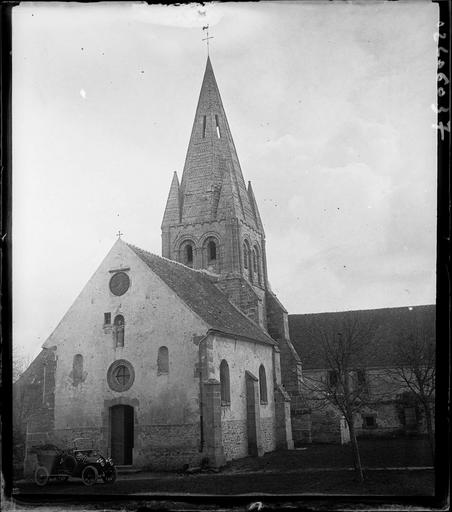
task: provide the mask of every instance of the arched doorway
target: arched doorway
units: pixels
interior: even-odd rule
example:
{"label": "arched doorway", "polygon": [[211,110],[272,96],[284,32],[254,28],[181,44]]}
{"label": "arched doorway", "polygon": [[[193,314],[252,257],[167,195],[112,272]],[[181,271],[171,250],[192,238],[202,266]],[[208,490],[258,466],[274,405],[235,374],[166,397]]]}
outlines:
{"label": "arched doorway", "polygon": [[110,408],[110,421],[111,443],[111,456],[115,464],[120,465],[131,465],[133,462],[133,450],[134,428],[134,410],[132,406],[124,405],[115,405]]}

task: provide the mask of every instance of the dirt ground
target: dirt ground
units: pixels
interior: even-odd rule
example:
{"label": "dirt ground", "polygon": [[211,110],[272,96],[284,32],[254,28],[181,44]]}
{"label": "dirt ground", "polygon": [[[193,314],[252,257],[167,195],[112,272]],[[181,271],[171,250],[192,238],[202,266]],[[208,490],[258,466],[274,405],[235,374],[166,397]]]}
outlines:
{"label": "dirt ground", "polygon": [[[249,457],[233,461],[227,465],[224,471],[248,471],[273,470],[292,468],[336,468],[353,467],[353,459],[350,445],[326,444],[310,444],[291,451],[279,451],[266,454],[261,458]],[[395,439],[359,440],[359,447],[362,466],[369,468],[394,467],[425,467],[432,466],[433,462],[428,441],[422,438],[401,438]]]}
{"label": "dirt ground", "polygon": [[[258,458],[251,457],[231,462],[218,473],[137,473],[120,475],[116,483],[112,485],[99,484],[86,488],[80,480],[72,479],[65,483],[53,481],[44,488],[39,488],[32,482],[17,482],[14,493],[17,498],[32,494],[77,496],[142,495],[241,495],[245,494],[306,495],[431,496],[434,492],[434,470],[425,468],[431,466],[428,443],[423,440],[404,439],[381,441],[361,441],[362,464],[365,469],[365,480],[362,484],[356,479],[349,446],[332,445],[309,445],[298,450],[273,452]],[[389,468],[413,468],[417,465],[418,469],[384,469]]]}
{"label": "dirt ground", "polygon": [[67,500],[72,496],[91,495],[99,496],[116,495],[160,495],[170,494],[209,495],[274,494],[281,495],[306,494],[311,495],[328,494],[335,495],[432,496],[434,492],[434,474],[432,470],[403,471],[366,471],[364,483],[358,482],[353,471],[337,471],[293,472],[289,473],[235,474],[203,474],[184,476],[162,476],[146,479],[139,475],[132,479],[120,480],[111,485],[98,484],[88,488],[79,480],[73,479],[66,483],[52,482],[44,488],[39,488],[33,483],[20,484],[14,494],[19,499],[29,494],[54,495],[64,495]]}

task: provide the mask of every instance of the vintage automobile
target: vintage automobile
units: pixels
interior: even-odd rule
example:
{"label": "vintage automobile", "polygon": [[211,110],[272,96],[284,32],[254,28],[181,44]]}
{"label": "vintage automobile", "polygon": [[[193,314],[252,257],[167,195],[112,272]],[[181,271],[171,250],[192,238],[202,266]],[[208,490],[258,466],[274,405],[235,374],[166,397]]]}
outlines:
{"label": "vintage automobile", "polygon": [[37,454],[38,464],[35,470],[34,477],[35,483],[40,486],[44,486],[53,478],[60,481],[65,481],[70,477],[74,477],[81,478],[85,485],[90,486],[96,483],[99,478],[105,483],[114,483],[117,475],[117,471],[111,458],[106,458],[101,455],[98,450],[94,449],[92,441],[82,438],[78,438],[73,441],[73,448],[63,450],[52,444],[47,444],[39,446],[34,446],[32,451]]}

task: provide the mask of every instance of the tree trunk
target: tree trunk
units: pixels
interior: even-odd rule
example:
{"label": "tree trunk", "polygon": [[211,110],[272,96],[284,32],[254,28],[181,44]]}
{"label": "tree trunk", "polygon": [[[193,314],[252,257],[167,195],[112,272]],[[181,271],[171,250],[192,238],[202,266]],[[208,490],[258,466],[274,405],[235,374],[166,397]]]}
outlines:
{"label": "tree trunk", "polygon": [[348,416],[346,419],[349,427],[351,444],[352,445],[354,464],[355,470],[360,482],[363,482],[364,480],[360,457],[359,449],[355,431],[354,427],[353,414],[350,419]]}
{"label": "tree trunk", "polygon": [[348,369],[345,373],[343,385],[344,389],[344,394],[345,404],[346,420],[349,427],[350,435],[350,439],[353,451],[354,464],[356,473],[358,476],[360,482],[363,482],[364,480],[361,463],[359,450],[354,425],[354,415],[350,400],[350,377]]}
{"label": "tree trunk", "polygon": [[431,451],[433,465],[435,462],[435,437],[433,432],[432,417],[430,406],[431,405],[427,402],[423,402],[423,406],[426,420],[426,424],[429,442]]}

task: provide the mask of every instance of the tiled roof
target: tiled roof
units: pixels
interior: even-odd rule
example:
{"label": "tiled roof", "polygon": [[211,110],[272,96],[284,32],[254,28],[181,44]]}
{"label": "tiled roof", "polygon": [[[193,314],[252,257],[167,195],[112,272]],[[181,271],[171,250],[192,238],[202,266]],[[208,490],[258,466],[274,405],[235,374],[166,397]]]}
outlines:
{"label": "tiled roof", "polygon": [[182,264],[153,254],[130,244],[127,244],[133,252],[178,295],[189,307],[213,329],[235,336],[247,338],[269,344],[275,344],[274,340],[261,328],[237,309],[215,285],[211,277],[205,272],[191,269]]}
{"label": "tiled roof", "polygon": [[339,332],[346,322],[352,319],[356,320],[358,326],[364,334],[370,324],[375,327],[374,334],[369,341],[369,346],[360,354],[355,362],[356,366],[367,367],[389,367],[394,364],[395,350],[400,332],[404,332],[415,324],[420,325],[429,332],[433,339],[435,339],[435,323],[436,309],[435,305],[424,305],[390,308],[295,315],[289,315],[290,338],[300,356],[304,369],[326,368],[323,345],[319,340],[320,329]]}

